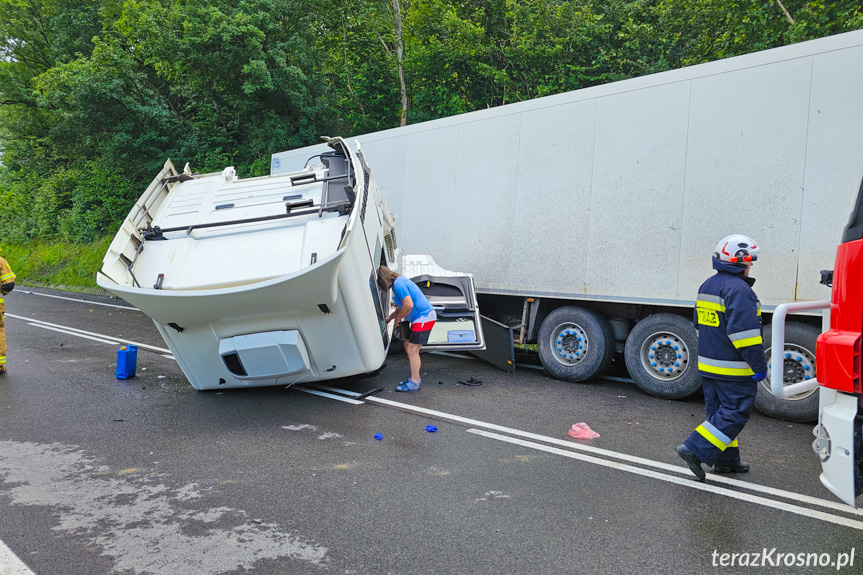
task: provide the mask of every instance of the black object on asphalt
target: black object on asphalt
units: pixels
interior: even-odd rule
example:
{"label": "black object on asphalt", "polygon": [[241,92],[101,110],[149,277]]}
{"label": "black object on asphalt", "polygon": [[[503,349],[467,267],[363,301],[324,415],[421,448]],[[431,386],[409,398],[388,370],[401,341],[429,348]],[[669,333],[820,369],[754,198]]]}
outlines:
{"label": "black object on asphalt", "polygon": [[355,397],[354,399],[359,400],[361,400],[373,394],[383,391],[383,388],[374,388]]}
{"label": "black object on asphalt", "polygon": [[478,379],[473,378],[475,377],[470,377],[467,381],[459,380],[457,383],[469,386],[477,386],[482,384],[482,380]]}

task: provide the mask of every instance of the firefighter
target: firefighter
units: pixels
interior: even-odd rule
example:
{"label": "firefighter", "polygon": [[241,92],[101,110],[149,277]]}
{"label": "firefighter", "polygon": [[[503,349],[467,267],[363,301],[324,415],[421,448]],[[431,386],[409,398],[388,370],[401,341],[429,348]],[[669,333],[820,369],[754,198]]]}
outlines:
{"label": "firefighter", "polygon": [[766,378],[768,368],[764,350],[760,303],[751,287],[755,281],[749,274],[760,250],[753,238],[743,235],[731,235],[718,242],[713,258],[713,268],[718,272],[704,282],[699,290],[693,319],[699,333],[698,352],[698,368],[702,378],[706,412],[706,418],[676,451],[701,482],[707,477],[701,464],[712,466],[715,473],[740,473],[749,471],[749,464],[741,460],[737,438],[750,416],[757,392],[758,383]]}
{"label": "firefighter", "polygon": [[0,375],[6,374],[6,355],[7,351],[5,331],[5,308],[4,297],[14,289],[16,276],[7,262],[4,258],[0,257]]}

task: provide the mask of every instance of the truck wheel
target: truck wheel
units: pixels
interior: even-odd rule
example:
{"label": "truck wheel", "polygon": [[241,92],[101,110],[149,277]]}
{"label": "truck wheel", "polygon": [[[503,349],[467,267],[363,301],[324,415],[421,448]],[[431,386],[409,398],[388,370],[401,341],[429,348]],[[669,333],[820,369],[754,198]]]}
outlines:
{"label": "truck wheel", "polygon": [[636,324],[627,338],[625,348],[625,362],[630,375],[638,386],[648,394],[665,399],[680,399],[691,395],[701,387],[701,380],[697,366],[697,333],[691,321],[674,314],[660,313],[649,316]]}
{"label": "truck wheel", "polygon": [[[808,324],[788,321],[786,325],[785,338],[785,347],[782,353],[784,364],[784,386],[815,378],[816,374],[815,355],[817,338],[820,333],[819,329]],[[782,420],[796,422],[808,422],[818,420],[819,397],[817,388],[788,399],[780,399],[773,395],[769,376],[759,384],[755,405],[758,410],[771,417]],[[768,365],[772,365],[774,355],[771,350],[772,324],[764,328],[764,342]]]}
{"label": "truck wheel", "polygon": [[567,305],[554,310],[543,321],[540,327],[537,340],[540,360],[547,371],[557,379],[575,382],[587,381],[599,375],[609,366],[614,350],[614,336],[608,321],[600,314],[589,309]]}

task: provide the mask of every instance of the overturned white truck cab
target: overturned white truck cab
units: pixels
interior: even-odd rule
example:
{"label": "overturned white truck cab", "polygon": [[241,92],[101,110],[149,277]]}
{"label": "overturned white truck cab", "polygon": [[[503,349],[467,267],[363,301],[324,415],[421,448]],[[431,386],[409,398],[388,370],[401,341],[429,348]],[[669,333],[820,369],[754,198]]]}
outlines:
{"label": "overturned white truck cab", "polygon": [[169,160],[134,206],[109,247],[97,283],[151,317],[191,384],[199,390],[292,384],[332,379],[375,371],[384,364],[394,328],[383,321],[391,307],[391,292],[381,293],[376,280],[377,266],[384,265],[416,281],[435,307],[439,318],[426,349],[477,351],[485,346],[472,276],[440,269],[429,256],[403,256],[397,246],[393,217],[379,193],[358,143],[354,152],[342,138],[325,138],[331,150],[309,159],[302,171],[240,180],[232,167],[218,173],[196,175],[187,168],[180,174]]}

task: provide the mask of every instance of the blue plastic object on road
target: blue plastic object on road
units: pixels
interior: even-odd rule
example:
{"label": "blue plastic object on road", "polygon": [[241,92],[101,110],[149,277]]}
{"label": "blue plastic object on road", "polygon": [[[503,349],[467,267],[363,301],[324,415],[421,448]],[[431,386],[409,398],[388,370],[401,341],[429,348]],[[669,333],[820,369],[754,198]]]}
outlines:
{"label": "blue plastic object on road", "polygon": [[375,437],[375,439],[380,441],[384,438],[383,437],[381,433],[377,433],[374,437]]}
{"label": "blue plastic object on road", "polygon": [[117,353],[116,379],[127,379],[135,376],[136,372],[137,348],[135,345],[128,345],[120,348]]}
{"label": "blue plastic object on road", "polygon": [[435,426],[431,425],[429,425],[424,429],[428,432],[434,433],[438,431],[438,430]]}

